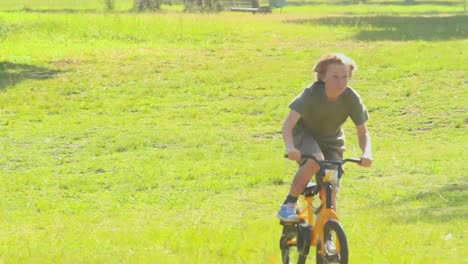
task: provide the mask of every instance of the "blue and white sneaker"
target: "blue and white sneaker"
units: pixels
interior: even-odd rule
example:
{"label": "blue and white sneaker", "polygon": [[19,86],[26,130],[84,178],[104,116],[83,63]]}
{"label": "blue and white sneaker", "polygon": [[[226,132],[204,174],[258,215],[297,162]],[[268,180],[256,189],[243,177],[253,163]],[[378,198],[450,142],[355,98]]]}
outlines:
{"label": "blue and white sneaker", "polygon": [[277,216],[279,219],[285,222],[299,222],[300,220],[297,214],[296,213],[296,204],[292,203],[286,203],[288,204],[283,204],[280,209]]}

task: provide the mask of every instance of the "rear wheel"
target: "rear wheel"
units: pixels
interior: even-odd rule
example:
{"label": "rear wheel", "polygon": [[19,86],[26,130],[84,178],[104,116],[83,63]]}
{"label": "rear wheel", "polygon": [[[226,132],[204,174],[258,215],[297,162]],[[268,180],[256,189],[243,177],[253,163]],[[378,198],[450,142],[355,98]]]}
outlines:
{"label": "rear wheel", "polygon": [[307,256],[310,250],[311,243],[312,237],[312,227],[305,223],[299,225],[298,228],[297,244],[297,248],[299,255],[297,264],[303,264],[306,262]]}
{"label": "rear wheel", "polygon": [[347,240],[345,233],[343,228],[339,222],[335,220],[329,220],[325,225],[324,230],[324,234],[320,237],[325,240],[323,244],[325,248],[324,254],[319,254],[322,244],[319,240],[317,244],[316,259],[316,263],[319,264],[337,263],[344,264],[348,264],[348,258],[349,254]]}
{"label": "rear wheel", "polygon": [[285,264],[292,264],[291,259],[291,248],[295,246],[296,244],[297,230],[297,226],[295,225],[289,225],[283,224],[283,230],[282,235],[280,239],[280,246],[282,259],[282,263]]}
{"label": "rear wheel", "polygon": [[[285,264],[305,264],[307,259],[307,255],[301,254],[295,247],[295,245],[286,245],[281,248],[282,259],[282,263]],[[287,241],[283,240],[285,242],[287,243]],[[292,242],[295,243],[295,241]]]}
{"label": "rear wheel", "polygon": [[283,264],[305,264],[307,259],[308,254],[310,249],[311,239],[312,227],[304,223],[301,223],[283,227],[283,232],[280,241],[280,246]]}
{"label": "rear wheel", "polygon": [[298,250],[301,255],[308,255],[310,248],[312,236],[312,227],[309,225],[304,223],[298,226],[298,230],[297,245]]}

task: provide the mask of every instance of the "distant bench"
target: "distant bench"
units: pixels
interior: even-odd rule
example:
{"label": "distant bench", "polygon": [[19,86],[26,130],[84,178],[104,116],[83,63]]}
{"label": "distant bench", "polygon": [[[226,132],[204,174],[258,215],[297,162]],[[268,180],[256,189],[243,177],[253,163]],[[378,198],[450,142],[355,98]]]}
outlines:
{"label": "distant bench", "polygon": [[263,6],[261,7],[232,7],[231,6],[230,11],[239,12],[244,12],[261,13],[271,13],[272,11],[272,9],[268,6]]}
{"label": "distant bench", "polygon": [[271,13],[273,8],[282,7],[286,4],[286,0],[270,0],[269,2],[269,6],[260,6],[259,4],[259,0],[229,0],[224,2],[224,4],[230,6],[230,11],[239,12],[265,13]]}

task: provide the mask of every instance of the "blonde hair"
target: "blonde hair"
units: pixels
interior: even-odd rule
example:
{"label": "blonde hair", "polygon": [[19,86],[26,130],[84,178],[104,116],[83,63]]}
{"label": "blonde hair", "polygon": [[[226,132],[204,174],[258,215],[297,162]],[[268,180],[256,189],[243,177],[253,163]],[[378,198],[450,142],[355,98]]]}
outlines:
{"label": "blonde hair", "polygon": [[328,69],[328,66],[332,64],[341,64],[345,65],[349,67],[349,78],[351,78],[353,74],[357,69],[357,65],[356,65],[355,61],[343,54],[339,53],[328,53],[324,55],[317,61],[317,62],[313,68],[313,72],[317,73],[316,74],[316,77],[318,81],[323,81],[324,78]]}

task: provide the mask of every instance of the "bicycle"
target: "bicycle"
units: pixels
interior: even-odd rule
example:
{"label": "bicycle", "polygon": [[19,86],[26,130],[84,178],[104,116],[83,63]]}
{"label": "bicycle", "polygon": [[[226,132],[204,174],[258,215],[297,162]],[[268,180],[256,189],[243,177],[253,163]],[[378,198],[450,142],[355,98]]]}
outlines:
{"label": "bicycle", "polygon": [[[360,163],[361,159],[345,159],[341,161],[321,160],[317,160],[314,156],[302,155],[303,158],[312,159],[318,163],[320,167],[318,183],[310,181],[302,194],[306,204],[303,209],[297,211],[300,221],[298,222],[279,222],[283,227],[280,243],[283,264],[288,264],[292,263],[291,248],[296,247],[298,255],[297,260],[297,264],[305,264],[311,246],[316,246],[316,264],[322,264],[333,263],[348,264],[349,251],[345,232],[339,221],[339,218],[334,207],[336,203],[332,183],[338,182],[343,174],[343,165],[348,162]],[[316,208],[313,206],[314,196],[319,194],[322,204]],[[326,169],[325,166],[336,166],[338,169]]]}

